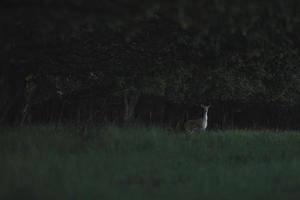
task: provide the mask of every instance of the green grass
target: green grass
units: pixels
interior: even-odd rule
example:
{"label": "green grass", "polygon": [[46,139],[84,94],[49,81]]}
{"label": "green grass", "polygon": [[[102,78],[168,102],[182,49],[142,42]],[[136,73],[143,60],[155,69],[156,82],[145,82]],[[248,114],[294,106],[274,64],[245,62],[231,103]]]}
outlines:
{"label": "green grass", "polygon": [[247,130],[209,131],[203,134],[188,136],[159,128],[119,128],[115,127],[97,128],[91,128],[87,129],[88,139],[83,141],[75,127],[63,127],[56,130],[50,126],[37,126],[25,128],[8,128],[0,130],[0,199],[116,199],[129,200],[140,199],[246,199],[300,199],[300,133],[295,132],[252,131]]}

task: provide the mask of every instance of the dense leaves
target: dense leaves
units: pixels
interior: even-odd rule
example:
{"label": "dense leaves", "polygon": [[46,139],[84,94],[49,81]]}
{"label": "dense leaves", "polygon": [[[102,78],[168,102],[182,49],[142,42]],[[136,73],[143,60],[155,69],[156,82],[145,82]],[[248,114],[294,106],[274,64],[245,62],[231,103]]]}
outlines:
{"label": "dense leaves", "polygon": [[[128,112],[124,117],[134,118],[140,114],[135,108],[139,106],[152,113],[148,100],[159,98],[159,104],[164,106],[167,101],[181,108],[207,103],[222,105],[226,102],[264,105],[272,103],[284,105],[298,106],[300,91],[299,47],[300,43],[298,34],[300,30],[300,6],[297,0],[281,1],[207,1],[181,0],[176,2],[166,1],[141,1],[134,0],[127,2],[121,0],[113,1],[60,1],[56,0],[24,1],[16,0],[12,1],[3,1],[1,9],[0,34],[1,54],[0,97],[1,123],[25,121],[30,121],[30,116],[45,120],[59,120],[76,115],[78,119],[99,117],[97,113],[101,113],[101,119],[119,119],[123,111]],[[46,113],[42,109],[51,104],[50,112]]]}

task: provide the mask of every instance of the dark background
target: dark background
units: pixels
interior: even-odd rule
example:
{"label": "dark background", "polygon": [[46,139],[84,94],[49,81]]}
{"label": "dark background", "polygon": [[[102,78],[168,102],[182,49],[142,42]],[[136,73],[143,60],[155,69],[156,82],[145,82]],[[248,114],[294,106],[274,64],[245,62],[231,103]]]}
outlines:
{"label": "dark background", "polygon": [[181,124],[187,119],[198,118],[201,113],[201,104],[211,104],[209,115],[209,126],[215,128],[282,128],[299,129],[300,113],[299,99],[300,95],[300,2],[296,0],[227,0],[180,0],[174,1],[142,0],[89,0],[1,0],[0,8],[0,125],[22,125],[34,123],[72,123],[76,124],[137,122],[148,124],[157,124],[175,127]]}

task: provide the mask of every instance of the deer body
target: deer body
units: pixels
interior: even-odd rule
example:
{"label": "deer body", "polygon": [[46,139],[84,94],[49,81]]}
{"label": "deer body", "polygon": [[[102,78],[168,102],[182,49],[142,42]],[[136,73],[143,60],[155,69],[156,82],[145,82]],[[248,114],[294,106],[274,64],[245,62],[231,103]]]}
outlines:
{"label": "deer body", "polygon": [[202,117],[198,119],[192,120],[188,120],[184,125],[185,130],[189,133],[192,133],[200,131],[204,131],[207,127],[208,115],[208,110],[210,106],[205,106],[201,105],[201,106],[204,110],[204,113]]}

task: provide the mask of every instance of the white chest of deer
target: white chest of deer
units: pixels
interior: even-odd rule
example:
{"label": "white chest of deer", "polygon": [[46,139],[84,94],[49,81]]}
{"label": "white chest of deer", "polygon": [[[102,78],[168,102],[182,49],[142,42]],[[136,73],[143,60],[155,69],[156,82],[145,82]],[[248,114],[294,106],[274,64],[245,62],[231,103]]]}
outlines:
{"label": "white chest of deer", "polygon": [[207,125],[208,123],[207,124],[208,118],[207,110],[204,115],[201,128],[204,130],[207,128]]}
{"label": "white chest of deer", "polygon": [[185,124],[185,129],[188,133],[192,133],[200,131],[204,131],[207,127],[208,123],[208,110],[210,106],[206,106],[202,105],[200,106],[204,109],[204,113],[201,118],[193,120],[188,120]]}

